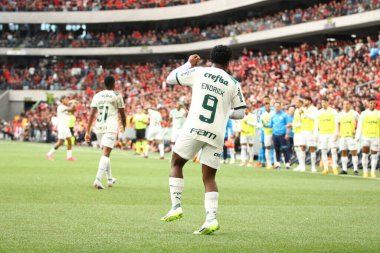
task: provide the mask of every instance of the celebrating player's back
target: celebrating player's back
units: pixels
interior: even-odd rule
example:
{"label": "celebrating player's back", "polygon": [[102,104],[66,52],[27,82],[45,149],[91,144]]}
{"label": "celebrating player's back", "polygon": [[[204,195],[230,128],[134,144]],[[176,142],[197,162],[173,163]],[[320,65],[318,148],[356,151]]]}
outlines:
{"label": "celebrating player's back", "polygon": [[216,219],[216,214],[218,202],[218,191],[215,179],[215,175],[217,170],[220,165],[220,157],[222,150],[224,139],[224,133],[231,108],[235,109],[230,118],[243,119],[246,106],[245,101],[242,95],[240,85],[236,80],[226,73],[232,53],[230,48],[223,46],[215,46],[211,52],[211,60],[214,64],[213,67],[193,67],[197,65],[200,59],[199,55],[192,55],[186,64],[171,72],[167,79],[168,84],[178,84],[192,87],[192,100],[188,115],[183,129],[175,145],[172,160],[172,166],[169,181],[172,204],[172,208],[166,216],[161,219],[165,221],[171,221],[182,217],[181,198],[184,183],[182,169],[186,162],[193,157],[202,148],[202,154],[200,160],[202,164],[203,179],[206,191],[205,198],[206,221],[200,229],[194,232],[196,234],[209,234],[219,229],[218,223]]}
{"label": "celebrating player's back", "polygon": [[109,157],[116,141],[116,137],[118,130],[118,114],[120,114],[122,124],[122,131],[124,131],[126,121],[124,109],[124,102],[121,95],[114,91],[115,79],[111,76],[107,76],[104,81],[106,89],[96,94],[93,98],[91,105],[91,112],[85,138],[88,143],[90,140],[90,134],[92,123],[96,113],[97,113],[97,117],[94,132],[96,133],[98,142],[103,150],[103,155],[100,160],[97,174],[93,186],[98,189],[104,189],[101,180],[106,171],[108,186],[112,187],[116,180],[112,177],[111,166]]}

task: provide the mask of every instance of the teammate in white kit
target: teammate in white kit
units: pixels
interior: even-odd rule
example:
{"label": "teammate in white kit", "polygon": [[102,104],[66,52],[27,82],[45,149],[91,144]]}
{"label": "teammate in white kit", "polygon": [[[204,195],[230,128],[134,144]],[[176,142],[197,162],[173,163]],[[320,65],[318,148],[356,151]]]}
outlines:
{"label": "teammate in white kit", "polygon": [[[210,56],[213,66],[211,67],[195,67],[201,58],[197,55],[190,56],[187,63],[171,72],[167,79],[167,83],[172,84],[178,84],[192,87],[192,100],[187,119],[179,137],[175,145],[172,160],[169,182],[170,192],[172,204],[172,208],[161,220],[169,222],[181,218],[183,215],[181,204],[181,197],[184,185],[183,172],[183,167],[188,160],[193,158],[198,151],[202,148],[202,154],[200,158],[202,165],[203,181],[205,188],[205,198],[206,220],[200,229],[194,232],[194,234],[209,234],[214,232],[219,229],[219,225],[216,216],[219,195],[217,185],[215,181],[215,176],[220,164],[220,158],[222,151],[226,126],[228,118],[240,119],[244,118],[246,105],[241,90],[240,84],[228,74],[226,73],[232,54],[231,48],[225,46],[217,46],[212,49]],[[231,108],[235,109],[231,112]]]}
{"label": "teammate in white kit", "polygon": [[169,117],[171,124],[172,127],[171,132],[171,148],[173,149],[175,143],[178,138],[179,135],[185,121],[186,120],[187,112],[185,109],[183,109],[180,103],[177,103],[175,108],[170,111]]}
{"label": "teammate in white kit", "polygon": [[149,121],[149,127],[147,132],[147,136],[148,144],[145,151],[145,157],[148,158],[149,152],[151,146],[154,142],[158,143],[158,146],[160,155],[160,159],[164,159],[164,150],[163,135],[163,131],[161,123],[162,122],[162,118],[161,113],[157,111],[152,109],[148,109]]}
{"label": "teammate in white kit", "polygon": [[58,148],[64,144],[65,140],[67,141],[67,161],[71,161],[75,160],[72,155],[72,135],[68,125],[69,121],[68,114],[69,116],[69,112],[74,112],[75,110],[75,102],[73,101],[69,101],[68,97],[64,96],[60,99],[61,104],[59,105],[57,109],[58,127],[57,126],[58,134],[58,140],[54,147],[46,154],[46,158],[49,160],[54,161],[53,154]]}
{"label": "teammate in white kit", "polygon": [[118,115],[119,113],[122,124],[120,132],[124,132],[126,124],[126,118],[124,110],[124,103],[122,95],[114,91],[115,83],[115,79],[111,76],[107,76],[104,81],[106,89],[98,93],[93,97],[91,105],[91,111],[88,124],[86,130],[85,140],[90,143],[91,137],[91,128],[96,112],[97,114],[96,124],[94,130],[96,134],[98,143],[101,146],[103,154],[100,159],[97,174],[93,186],[97,189],[104,189],[101,181],[104,174],[106,172],[108,187],[112,187],[116,181],[112,176],[110,157],[111,152],[117,139],[116,137],[119,127],[119,121]]}

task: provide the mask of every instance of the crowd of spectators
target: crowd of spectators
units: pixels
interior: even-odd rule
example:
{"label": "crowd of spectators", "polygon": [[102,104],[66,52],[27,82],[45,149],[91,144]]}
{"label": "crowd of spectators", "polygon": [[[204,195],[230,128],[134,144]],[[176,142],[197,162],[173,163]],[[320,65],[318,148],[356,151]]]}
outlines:
{"label": "crowd of spectators", "polygon": [[151,8],[158,8],[190,4],[204,2],[209,0],[78,0],[74,1],[58,0],[0,0],[0,11],[89,11],[112,10],[134,9]]}
{"label": "crowd of spectators", "polygon": [[[296,99],[300,96],[311,96],[318,107],[321,97],[328,97],[333,107],[340,109],[343,99],[348,99],[353,104],[353,108],[360,112],[365,108],[368,98],[375,96],[379,99],[378,109],[380,109],[380,62],[379,51],[380,35],[352,41],[330,41],[325,44],[314,46],[307,44],[264,53],[244,50],[239,58],[231,62],[229,72],[241,83],[243,91],[249,105],[256,107],[260,106],[263,96],[268,95],[274,100],[280,101],[285,105],[294,104]],[[44,60],[35,65],[24,68],[15,68],[10,65],[3,65],[0,71],[0,83],[4,88],[45,89],[54,89],[83,90],[69,98],[79,101],[76,110],[77,123],[75,129],[76,136],[80,141],[83,136],[84,126],[87,119],[92,95],[101,88],[101,82],[106,75],[112,74],[117,81],[116,89],[124,95],[127,113],[132,115],[137,105],[146,105],[159,106],[168,112],[178,101],[186,106],[191,102],[191,92],[187,87],[175,86],[168,86],[165,81],[168,74],[172,69],[184,63],[183,61],[170,61],[164,63],[126,64],[105,64],[97,60],[76,60],[71,63],[58,62],[54,63]],[[36,109],[26,112],[22,117],[18,116],[16,122],[18,127],[23,122],[28,125],[29,140],[49,140],[52,135],[51,117],[55,116],[55,108],[42,103]],[[14,129],[14,138],[21,138]],[[203,61],[203,65],[209,65],[209,61]],[[360,89],[356,90],[361,84],[365,84]]]}
{"label": "crowd of spectators", "polygon": [[6,31],[0,32],[0,47],[19,47],[56,48],[71,47],[69,48],[88,47],[123,47],[147,45],[162,45],[188,43],[199,41],[211,40],[226,37],[233,37],[237,35],[256,32],[266,30],[313,21],[353,14],[380,8],[380,4],[379,0],[343,0],[339,1],[333,0],[327,3],[320,3],[305,9],[298,9],[284,10],[274,14],[251,18],[241,21],[235,21],[225,25],[220,24],[212,26],[203,27],[185,26],[178,28],[160,30],[150,29],[152,30],[118,31],[88,31],[82,30],[81,32],[61,31],[52,32],[42,31],[35,32],[25,31]]}

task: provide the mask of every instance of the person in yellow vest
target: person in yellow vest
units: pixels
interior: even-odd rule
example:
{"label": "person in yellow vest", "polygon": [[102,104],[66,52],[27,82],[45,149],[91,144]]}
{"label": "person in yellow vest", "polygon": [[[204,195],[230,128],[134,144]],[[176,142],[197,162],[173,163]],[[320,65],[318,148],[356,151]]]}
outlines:
{"label": "person in yellow vest", "polygon": [[[254,154],[254,148],[253,143],[254,145],[255,128],[258,127],[257,117],[252,112],[253,107],[251,107],[246,108],[246,109],[244,118],[240,121],[241,131],[240,141],[241,145],[241,161],[240,166],[253,166]],[[246,164],[246,159],[248,156],[248,164]]]}
{"label": "person in yellow vest", "polygon": [[[291,127],[294,134],[293,138],[293,142],[294,148],[298,162],[298,164],[300,164],[300,160],[301,142],[302,135],[301,134],[301,118],[300,111],[303,105],[303,103],[302,99],[298,99],[297,103],[296,104],[296,108],[294,112],[293,122],[289,124],[288,123],[288,127]],[[300,170],[300,166],[298,165],[294,170],[294,171],[298,171]]]}
{"label": "person in yellow vest", "polygon": [[300,162],[300,166],[298,171],[304,172],[306,168],[306,147],[310,148],[309,149],[311,160],[311,170],[313,173],[317,172],[316,167],[316,145],[318,130],[316,122],[318,113],[318,109],[313,105],[311,97],[304,97],[304,107],[299,110],[300,115],[301,119],[301,133],[302,137],[300,139],[300,143],[301,149],[299,154]]}
{"label": "person in yellow vest", "polygon": [[375,173],[378,160],[377,153],[379,151],[380,127],[380,112],[376,110],[376,98],[371,98],[368,105],[368,109],[363,112],[362,113],[359,119],[358,127],[356,133],[355,140],[357,141],[361,140],[362,152],[363,177],[368,178],[368,159],[369,153],[371,150],[371,178],[376,178],[376,173]]}
{"label": "person in yellow vest", "polygon": [[146,136],[146,129],[149,122],[149,118],[147,114],[144,113],[142,106],[138,106],[136,111],[137,113],[132,117],[131,121],[132,123],[133,121],[136,132],[136,154],[144,156],[145,152],[146,140],[145,134]]}
{"label": "person in yellow vest", "polygon": [[[275,112],[271,111],[271,106],[269,102],[265,104],[265,112],[261,114],[260,121],[262,127],[264,132],[264,140],[265,152],[265,156],[267,164],[266,165],[267,169],[271,169],[272,167],[270,153],[270,149],[273,143],[272,138],[272,128],[268,127],[265,126],[270,124],[271,117],[272,117],[274,113]],[[276,163],[276,161],[273,162]]]}
{"label": "person in yellow vest", "polygon": [[349,150],[352,156],[352,160],[354,171],[354,175],[358,175],[358,162],[357,143],[355,140],[356,128],[357,122],[359,118],[359,114],[355,111],[351,109],[351,103],[346,99],[343,103],[343,109],[339,115],[339,131],[338,136],[340,139],[340,147],[341,153],[342,171],[339,173],[342,175],[347,175],[348,153]]}
{"label": "person in yellow vest", "polygon": [[324,168],[322,174],[329,174],[328,165],[328,150],[330,150],[332,155],[332,170],[334,175],[338,175],[339,173],[337,169],[337,162],[338,158],[337,151],[338,125],[338,112],[334,109],[330,107],[329,103],[327,98],[322,98],[321,101],[322,108],[318,112],[317,122],[318,128],[318,147],[322,153],[322,159]]}

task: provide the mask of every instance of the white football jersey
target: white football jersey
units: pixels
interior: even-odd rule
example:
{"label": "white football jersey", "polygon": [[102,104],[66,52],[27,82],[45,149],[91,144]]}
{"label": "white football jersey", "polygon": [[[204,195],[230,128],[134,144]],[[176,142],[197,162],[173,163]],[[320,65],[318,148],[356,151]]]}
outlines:
{"label": "white football jersey", "polygon": [[242,93],[240,84],[226,72],[221,69],[213,67],[196,67],[186,71],[177,73],[176,77],[178,84],[185,86],[190,86],[192,89],[192,99],[189,113],[183,128],[182,134],[190,135],[194,139],[202,141],[218,148],[223,146],[225,130],[231,108],[236,109],[242,109],[247,107]]}
{"label": "white football jersey", "polygon": [[173,129],[181,129],[186,119],[186,109],[185,111],[182,107],[180,110],[177,110],[177,108],[171,110],[169,116],[172,120]]}
{"label": "white football jersey", "polygon": [[148,111],[150,121],[149,126],[151,128],[161,128],[162,117],[160,112],[150,109]]}
{"label": "white football jersey", "polygon": [[95,95],[92,100],[91,107],[93,108],[97,108],[97,113],[98,111],[94,133],[104,133],[108,132],[113,133],[117,133],[118,129],[118,109],[124,108],[124,104],[123,97],[118,93],[112,90],[103,90]]}
{"label": "white football jersey", "polygon": [[68,113],[69,115],[68,108],[70,108],[62,104],[60,104],[57,108],[58,126],[59,127],[68,127],[68,119],[69,121],[68,115]]}

